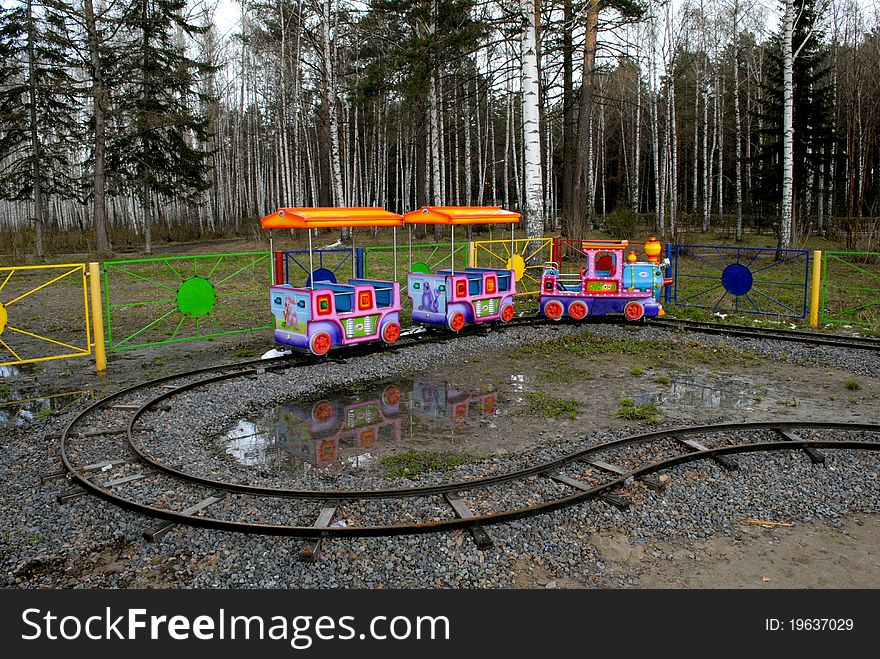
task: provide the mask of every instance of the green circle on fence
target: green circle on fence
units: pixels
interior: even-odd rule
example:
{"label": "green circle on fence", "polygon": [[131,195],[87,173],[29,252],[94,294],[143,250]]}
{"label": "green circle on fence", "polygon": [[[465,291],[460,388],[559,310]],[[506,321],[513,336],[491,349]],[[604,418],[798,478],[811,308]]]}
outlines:
{"label": "green circle on fence", "polygon": [[206,315],[212,310],[216,297],[213,284],[203,277],[195,276],[187,279],[179,286],[176,296],[177,306],[180,312],[189,317],[198,318]]}
{"label": "green circle on fence", "polygon": [[0,303],[0,334],[2,334],[5,328],[8,318],[8,313],[2,303]]}
{"label": "green circle on fence", "polygon": [[419,261],[412,263],[411,272],[415,273],[426,274],[431,274],[431,269],[426,263]]}

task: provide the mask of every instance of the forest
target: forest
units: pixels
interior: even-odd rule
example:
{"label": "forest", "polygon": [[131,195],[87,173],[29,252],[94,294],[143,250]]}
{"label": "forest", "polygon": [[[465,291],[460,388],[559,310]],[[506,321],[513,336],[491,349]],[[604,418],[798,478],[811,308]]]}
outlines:
{"label": "forest", "polygon": [[220,24],[215,0],[1,0],[0,5],[0,252],[8,257],[87,252],[105,255],[130,246],[150,254],[157,242],[257,235],[260,217],[282,206],[381,206],[400,213],[425,205],[499,205],[523,213],[523,232],[530,237],[552,232],[579,239],[600,228],[624,239],[652,232],[667,240],[716,231],[732,242],[754,233],[776,236],[779,247],[801,246],[809,235],[838,240],[849,248],[877,249],[880,211],[880,9],[866,0],[240,0],[232,25]]}

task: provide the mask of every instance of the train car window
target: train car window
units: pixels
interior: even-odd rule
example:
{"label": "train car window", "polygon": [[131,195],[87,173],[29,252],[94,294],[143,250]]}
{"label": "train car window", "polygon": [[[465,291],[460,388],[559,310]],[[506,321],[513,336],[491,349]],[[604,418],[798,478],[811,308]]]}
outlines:
{"label": "train car window", "polygon": [[370,291],[361,291],[359,294],[358,306],[359,310],[364,310],[369,309],[373,306],[372,301],[372,295]]}
{"label": "train car window", "polygon": [[596,276],[603,277],[610,277],[616,266],[616,255],[608,252],[605,252],[596,254],[595,259]]}
{"label": "train car window", "polygon": [[492,294],[496,292],[496,281],[495,277],[488,277],[485,281],[485,288],[487,294]]}
{"label": "train car window", "polygon": [[480,295],[482,291],[482,277],[477,278],[469,278],[469,291],[472,296]]}
{"label": "train car window", "polygon": [[318,295],[316,302],[317,302],[317,311],[318,315],[327,315],[332,312],[331,303],[329,294]]}
{"label": "train car window", "polygon": [[337,312],[341,313],[352,312],[354,303],[353,298],[354,297],[353,293],[347,292],[334,292]]}
{"label": "train car window", "polygon": [[509,273],[503,273],[498,275],[498,287],[500,292],[506,292],[510,290],[510,283],[511,277]]}
{"label": "train car window", "polygon": [[550,279],[549,279],[545,281],[544,286],[544,290],[550,292],[552,292],[554,287],[554,280]]}
{"label": "train car window", "polygon": [[461,298],[467,297],[467,285],[465,281],[460,280],[456,282],[455,293],[456,291],[456,297]]}
{"label": "train car window", "polygon": [[376,287],[376,302],[378,307],[383,308],[391,306],[393,298],[393,292],[391,287]]}

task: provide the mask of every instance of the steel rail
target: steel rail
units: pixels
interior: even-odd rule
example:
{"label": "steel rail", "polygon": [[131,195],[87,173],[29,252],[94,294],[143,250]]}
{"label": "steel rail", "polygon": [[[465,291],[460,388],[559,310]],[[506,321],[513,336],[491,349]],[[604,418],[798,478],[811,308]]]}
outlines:
{"label": "steel rail", "polygon": [[819,440],[800,440],[757,443],[727,446],[689,453],[648,464],[590,489],[565,497],[528,507],[478,516],[412,524],[355,527],[323,528],[250,523],[187,515],[125,499],[97,486],[91,488],[95,494],[121,507],[174,523],[218,530],[303,538],[326,537],[369,537],[416,534],[449,531],[492,525],[550,512],[579,503],[626,483],[629,478],[635,478],[678,465],[715,456],[750,452],[824,448],[875,451],[880,450],[880,443],[870,442]]}
{"label": "steel rail", "polygon": [[839,335],[823,333],[767,328],[757,328],[740,325],[731,325],[713,322],[671,318],[656,318],[650,320],[651,324],[656,324],[661,327],[665,325],[691,331],[759,339],[780,340],[818,345],[870,350],[880,350],[880,339]]}

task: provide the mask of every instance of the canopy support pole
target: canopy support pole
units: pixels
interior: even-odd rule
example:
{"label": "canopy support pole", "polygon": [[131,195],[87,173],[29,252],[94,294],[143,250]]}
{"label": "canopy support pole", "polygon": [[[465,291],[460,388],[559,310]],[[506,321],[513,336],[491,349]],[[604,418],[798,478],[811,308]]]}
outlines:
{"label": "canopy support pole", "polygon": [[314,290],[314,274],[313,259],[312,236],[312,229],[307,229],[308,237],[309,261],[309,281],[311,290]]}
{"label": "canopy support pole", "polygon": [[454,264],[455,242],[455,226],[453,223],[451,226],[451,274],[454,275]]}
{"label": "canopy support pole", "polygon": [[396,226],[393,226],[393,243],[394,265],[394,277],[393,281],[397,281],[398,277],[397,256],[397,245]]}

